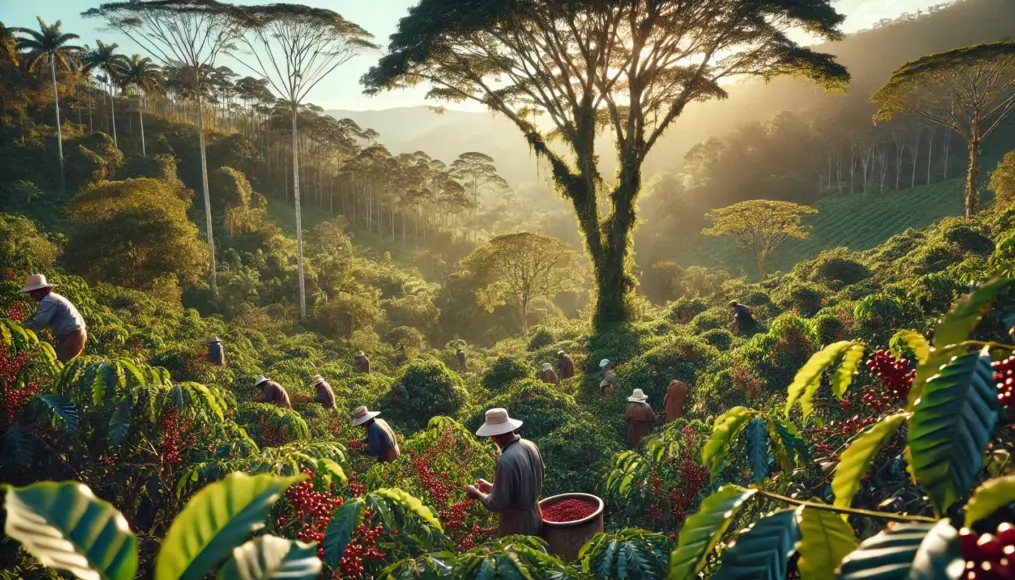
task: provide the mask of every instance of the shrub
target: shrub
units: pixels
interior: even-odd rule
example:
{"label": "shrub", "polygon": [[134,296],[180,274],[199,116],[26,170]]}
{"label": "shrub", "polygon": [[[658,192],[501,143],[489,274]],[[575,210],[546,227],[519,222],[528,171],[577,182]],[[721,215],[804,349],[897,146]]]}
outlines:
{"label": "shrub", "polygon": [[814,260],[802,266],[807,272],[807,277],[812,280],[823,282],[833,288],[838,288],[851,285],[870,277],[872,273],[864,264],[853,258],[855,254],[846,248],[837,248],[828,251],[824,251]]}
{"label": "shrub", "polygon": [[705,332],[700,335],[700,338],[703,339],[716,348],[721,351],[729,350],[735,340],[735,336],[729,330],[723,329],[714,329]]}
{"label": "shrub", "polygon": [[[569,417],[564,424],[547,435],[534,440],[547,466],[543,486],[543,497],[569,492],[596,493],[603,474],[608,468],[614,453],[619,450],[620,446],[609,427],[598,421],[589,413],[582,413],[575,417]],[[530,438],[525,424],[522,428],[523,437]]]}
{"label": "shrub", "polygon": [[265,403],[239,403],[236,421],[260,447],[275,447],[309,438],[309,430],[307,424],[296,411]]}
{"label": "shrub", "polygon": [[827,345],[847,338],[849,334],[849,329],[840,316],[826,308],[818,313],[810,322],[810,326],[811,334],[819,345]]}
{"label": "shrub", "polygon": [[663,304],[669,301],[677,299],[681,293],[683,270],[679,265],[671,261],[655,262],[649,270],[644,273],[641,280],[645,294],[654,304]]}
{"label": "shrub", "polygon": [[381,406],[391,422],[396,423],[409,431],[414,431],[426,426],[430,419],[437,416],[457,417],[466,402],[468,394],[460,377],[448,369],[441,361],[414,362],[408,366],[400,379],[407,389],[409,400],[396,402],[390,397],[383,399]]}
{"label": "shrub", "polygon": [[550,329],[544,326],[537,326],[532,331],[527,347],[530,352],[539,350],[554,343],[555,339]]}
{"label": "shrub", "polygon": [[826,297],[826,291],[818,285],[806,282],[795,282],[791,283],[787,292],[789,304],[802,316],[812,316],[822,308],[822,304]]}
{"label": "shrub", "polygon": [[697,315],[691,322],[692,329],[697,332],[704,332],[710,330],[722,328],[729,328],[731,324],[732,315],[728,307],[723,306],[721,307],[714,307]]}
{"label": "shrub", "polygon": [[504,356],[497,359],[484,373],[481,382],[486,389],[494,393],[502,393],[506,391],[515,383],[530,376],[531,372],[531,366],[513,357]]}
{"label": "shrub", "polygon": [[708,303],[702,298],[690,298],[681,297],[669,307],[669,319],[680,324],[686,324],[690,322],[698,315],[708,309]]}
{"label": "shrub", "polygon": [[990,238],[976,228],[966,223],[953,223],[944,226],[943,238],[950,243],[957,245],[963,252],[967,252],[979,254],[989,254],[994,251],[995,244]]}
{"label": "shrub", "polygon": [[906,259],[911,265],[912,272],[918,275],[933,273],[941,271],[953,264],[961,262],[963,258],[962,252],[952,246],[938,243],[938,244],[925,245],[917,249]]}
{"label": "shrub", "polygon": [[553,386],[545,384],[535,379],[527,379],[513,386],[508,392],[493,398],[469,417],[464,423],[469,430],[475,432],[484,422],[486,409],[499,407],[507,409],[511,417],[524,421],[520,431],[528,439],[534,439],[545,436],[564,425],[568,421],[574,419],[581,411],[574,398],[561,392]]}

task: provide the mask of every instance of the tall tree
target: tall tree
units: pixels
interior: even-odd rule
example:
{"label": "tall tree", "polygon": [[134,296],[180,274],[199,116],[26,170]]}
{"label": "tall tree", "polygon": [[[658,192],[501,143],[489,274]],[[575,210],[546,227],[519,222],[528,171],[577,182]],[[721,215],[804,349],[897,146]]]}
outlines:
{"label": "tall tree", "polygon": [[487,244],[479,247],[463,260],[462,265],[474,275],[479,288],[477,292],[479,303],[491,312],[498,306],[509,305],[517,310],[523,334],[527,334],[529,307],[537,299],[551,300],[559,293],[578,289],[580,285],[579,256],[559,239],[529,232],[523,232],[495,237]]}
{"label": "tall tree", "polygon": [[77,57],[82,50],[79,46],[67,44],[71,41],[80,38],[75,34],[64,34],[61,30],[61,20],[49,26],[38,16],[39,31],[21,28],[15,30],[25,35],[17,39],[17,47],[19,51],[27,53],[25,63],[29,71],[33,71],[40,62],[47,61],[50,67],[53,90],[61,184],[64,184],[64,162],[62,144],[62,132],[59,107],[59,94],[56,71],[58,67],[65,72],[71,72]]}
{"label": "tall tree", "polygon": [[144,130],[143,106],[141,101],[144,97],[158,95],[164,92],[161,85],[162,77],[159,67],[152,62],[151,58],[135,54],[128,59],[122,60],[118,74],[124,85],[137,91],[139,97],[138,108],[141,136],[142,155],[146,157],[146,147]]}
{"label": "tall tree", "polygon": [[209,257],[210,284],[214,293],[218,294],[211,206],[203,116],[204,90],[217,59],[242,34],[242,27],[232,6],[212,0],[132,0],[123,2],[104,3],[83,13],[83,16],[103,19],[113,28],[121,32],[139,45],[164,66],[182,67],[192,75],[193,96],[196,100],[203,194]]}
{"label": "tall tree", "polygon": [[472,192],[473,228],[473,240],[478,242],[478,221],[479,193],[480,189],[491,187],[502,190],[508,188],[508,184],[498,173],[492,157],[478,152],[467,152],[461,154],[450,166],[453,175]]}
{"label": "tall tree", "polygon": [[125,56],[115,52],[119,44],[106,44],[97,39],[97,48],[86,52],[82,58],[83,72],[89,76],[95,69],[105,73],[106,83],[110,98],[110,115],[114,145],[118,146],[115,113],[115,88],[118,83],[120,72],[124,69]]}
{"label": "tall tree", "polygon": [[976,45],[929,55],[903,65],[893,73],[887,83],[871,96],[871,101],[882,106],[875,116],[875,121],[887,121],[900,112],[912,114],[958,133],[967,143],[969,155],[965,193],[965,213],[969,218],[979,210],[979,159],[983,140],[990,136],[1015,109],[1015,40]]}
{"label": "tall tree", "polygon": [[[600,0],[488,2],[453,0],[421,0],[401,22],[389,45],[389,52],[363,79],[369,93],[430,82],[430,98],[446,101],[474,100],[507,117],[522,132],[535,152],[549,162],[559,193],[572,203],[594,270],[598,292],[595,319],[599,325],[628,319],[628,298],[636,284],[630,273],[632,231],[636,223],[636,199],[641,187],[643,161],[659,139],[690,102],[726,97],[720,82],[731,77],[772,77],[784,74],[800,74],[833,87],[848,81],[848,73],[830,55],[817,53],[794,42],[787,33],[800,27],[826,38],[840,38],[841,17],[828,0]],[[613,184],[606,186],[597,166],[595,135],[607,128],[612,132],[619,171]],[[544,114],[553,128],[546,132],[534,123],[536,114]],[[550,137],[559,137],[564,145],[555,149],[548,144]],[[601,192],[609,199],[601,205]],[[600,205],[610,208],[603,216]]]}
{"label": "tall tree", "polygon": [[246,16],[250,19],[246,34],[241,38],[255,59],[239,59],[265,77],[274,91],[289,102],[291,118],[292,160],[292,174],[296,220],[300,315],[303,320],[307,317],[304,274],[299,157],[298,109],[311,89],[334,70],[365,49],[376,47],[368,41],[372,36],[362,28],[333,11],[294,4],[274,4],[244,9]]}
{"label": "tall tree", "polygon": [[705,217],[713,223],[712,227],[701,231],[702,235],[731,238],[753,253],[760,281],[764,281],[766,273],[766,263],[776,248],[789,238],[806,239],[810,234],[810,227],[802,225],[802,216],[817,214],[819,210],[791,202],[762,200],[750,200],[708,212]]}

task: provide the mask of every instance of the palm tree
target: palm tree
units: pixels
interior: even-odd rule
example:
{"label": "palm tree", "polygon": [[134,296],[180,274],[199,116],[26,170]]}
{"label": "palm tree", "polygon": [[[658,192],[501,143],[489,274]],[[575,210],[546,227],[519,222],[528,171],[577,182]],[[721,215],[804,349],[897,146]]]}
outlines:
{"label": "palm tree", "polygon": [[55,107],[61,185],[64,181],[64,162],[62,148],[62,134],[59,109],[59,96],[56,73],[57,65],[65,72],[71,72],[73,63],[76,59],[77,54],[81,52],[81,47],[66,44],[80,37],[75,34],[63,34],[60,29],[62,21],[57,21],[51,26],[46,24],[41,17],[37,17],[40,30],[36,31],[31,29],[19,28],[15,31],[26,35],[17,39],[17,47],[19,51],[27,53],[26,65],[29,71],[34,71],[37,64],[47,59],[50,65],[54,96],[54,109]]}
{"label": "palm tree", "polygon": [[110,94],[112,133],[114,140],[114,145],[118,147],[117,134],[115,120],[115,87],[119,73],[122,68],[125,57],[114,52],[119,46],[115,43],[107,45],[98,39],[96,49],[86,53],[83,58],[84,64],[83,73],[89,74],[96,69],[100,70],[107,75]]}
{"label": "palm tree", "polygon": [[[165,93],[161,84],[162,78],[160,68],[149,58],[134,54],[129,59],[125,58],[120,63],[119,77],[123,85],[128,89],[132,88],[136,89],[141,97]],[[146,157],[143,117],[143,108],[139,98],[138,109],[141,131],[142,155]]]}

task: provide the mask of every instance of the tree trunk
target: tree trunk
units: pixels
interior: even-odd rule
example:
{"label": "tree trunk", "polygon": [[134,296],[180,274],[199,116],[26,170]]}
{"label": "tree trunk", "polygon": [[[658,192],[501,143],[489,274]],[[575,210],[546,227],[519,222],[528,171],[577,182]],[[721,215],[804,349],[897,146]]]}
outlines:
{"label": "tree trunk", "polygon": [[142,145],[142,156],[146,158],[146,147],[144,130],[143,113],[143,108],[141,105],[140,100],[138,110],[139,115],[140,133]]}
{"label": "tree trunk", "polygon": [[[58,148],[61,188],[65,189],[64,172],[64,163],[62,145],[62,132],[59,107],[59,98],[57,80],[55,65],[55,58],[51,53],[50,59],[54,98],[54,103],[58,144]],[[24,130],[22,121],[22,131]]]}
{"label": "tree trunk", "polygon": [[[112,134],[114,141],[114,146],[118,148],[117,134],[115,118],[115,97],[111,91],[110,97],[111,113]],[[199,106],[199,116],[201,111]]]}
{"label": "tree trunk", "polygon": [[945,131],[945,139],[943,143],[943,181],[948,179],[949,151],[950,147],[951,133],[950,131]]}
{"label": "tree trunk", "polygon": [[765,262],[766,260],[764,254],[759,253],[755,255],[756,261],[756,265],[758,273],[759,278],[759,282],[764,282],[766,274]]}
{"label": "tree trunk", "polygon": [[305,295],[304,262],[302,242],[302,232],[298,161],[298,149],[297,107],[294,99],[292,99],[292,153],[293,175],[294,203],[296,218],[297,248],[300,313],[301,320],[306,320],[307,316]]}
{"label": "tree trunk", "polygon": [[94,132],[93,124],[92,105],[92,93],[91,86],[87,86],[86,89],[88,93],[88,110],[89,130],[89,134]]}
{"label": "tree trunk", "polygon": [[198,90],[197,99],[199,144],[201,160],[202,183],[204,203],[206,218],[206,228],[209,251],[211,287],[214,295],[218,296],[217,283],[217,277],[215,255],[215,244],[213,236],[212,214],[209,187],[208,172],[202,108],[202,98]]}
{"label": "tree trunk", "polygon": [[933,148],[932,150],[935,135],[934,132],[931,132],[928,139],[928,145],[927,168],[927,175],[926,184],[930,185],[931,181],[932,157]]}
{"label": "tree trunk", "polygon": [[[969,164],[965,196],[965,214],[968,219],[976,214],[979,208],[978,190],[979,186],[978,157],[979,159],[981,145],[978,137],[974,136],[969,145]],[[978,135],[978,131],[974,131],[974,135]]]}

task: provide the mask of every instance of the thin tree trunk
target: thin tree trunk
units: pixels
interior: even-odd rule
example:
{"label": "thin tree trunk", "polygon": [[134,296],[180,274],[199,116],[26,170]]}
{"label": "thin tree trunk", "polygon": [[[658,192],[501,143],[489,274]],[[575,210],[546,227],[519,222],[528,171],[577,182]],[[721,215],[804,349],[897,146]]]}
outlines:
{"label": "thin tree trunk", "polygon": [[[197,94],[197,116],[201,162],[202,182],[204,205],[206,217],[206,228],[209,251],[210,276],[213,295],[218,296],[215,250],[215,244],[213,234],[212,214],[209,187],[208,170],[202,108],[202,97],[198,89]],[[199,79],[194,79],[199,83]]]}
{"label": "thin tree trunk", "polygon": [[146,158],[146,147],[144,130],[143,113],[143,109],[139,100],[139,105],[138,109],[139,117],[140,130],[142,146],[142,156]]}
{"label": "thin tree trunk", "polygon": [[943,180],[947,180],[948,178],[949,152],[950,148],[951,132],[946,130],[945,135],[945,139],[943,143]]}
{"label": "thin tree trunk", "polygon": [[929,185],[931,182],[932,156],[933,148],[932,148],[934,140],[935,134],[934,132],[931,132],[928,139],[928,145],[927,168],[927,176],[926,183]]}
{"label": "thin tree trunk", "polygon": [[[51,54],[50,56],[51,72],[53,87],[55,115],[58,140],[58,149],[61,189],[65,189],[64,170],[64,162],[62,144],[62,132],[59,107],[59,98],[55,62],[55,57]],[[22,121],[22,133],[24,130]]]}
{"label": "thin tree trunk", "polygon": [[[112,134],[114,141],[114,146],[118,148],[117,134],[115,118],[115,100],[114,96],[110,93],[111,116],[112,130]],[[200,115],[200,108],[199,113]],[[112,87],[111,90],[112,93]]]}
{"label": "thin tree trunk", "polygon": [[292,99],[292,155],[294,199],[296,219],[297,247],[300,312],[301,320],[306,320],[307,316],[306,309],[303,250],[302,241],[302,230],[299,182],[298,136],[297,117],[297,110],[295,99]]}
{"label": "thin tree trunk", "polygon": [[974,136],[969,145],[969,165],[965,196],[965,213],[967,218],[970,218],[977,213],[979,204],[978,194],[979,186],[979,174],[978,169],[980,150],[981,147],[978,135],[978,128],[974,127],[973,135]]}
{"label": "thin tree trunk", "polygon": [[89,130],[89,134],[94,132],[93,122],[92,105],[92,93],[91,86],[87,86],[88,98],[88,110]]}

